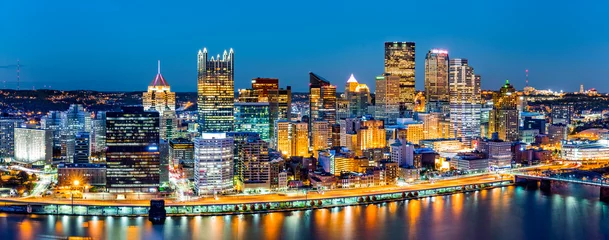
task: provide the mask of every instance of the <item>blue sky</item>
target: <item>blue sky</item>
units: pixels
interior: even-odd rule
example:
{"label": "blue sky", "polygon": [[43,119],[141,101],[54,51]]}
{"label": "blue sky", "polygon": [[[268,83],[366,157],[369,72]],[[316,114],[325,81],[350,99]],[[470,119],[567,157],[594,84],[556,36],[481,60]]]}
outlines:
{"label": "blue sky", "polygon": [[[383,41],[414,41],[417,45],[417,89],[423,89],[423,70],[425,53],[431,48],[447,48],[451,57],[468,58],[476,73],[482,75],[482,88],[497,89],[508,79],[519,89],[524,86],[524,71],[529,68],[530,84],[537,88],[576,91],[582,83],[587,88],[595,87],[600,91],[609,92],[609,20],[606,16],[609,0],[593,0],[578,4],[573,1],[527,1],[523,0],[501,1],[476,0],[472,1],[344,1],[101,1],[0,0],[0,66],[11,65],[20,59],[22,65],[22,88],[41,88],[45,85],[58,89],[126,90],[144,91],[156,72],[156,61],[161,60],[163,74],[175,91],[196,91],[196,53],[199,48],[207,47],[212,56],[232,47],[235,51],[236,88],[248,87],[253,77],[278,77],[282,86],[290,85],[297,91],[306,91],[309,71],[315,72],[337,85],[341,91],[350,74],[374,88],[374,76],[383,73]],[[0,67],[0,85],[5,79],[9,88],[15,88],[15,70]]]}

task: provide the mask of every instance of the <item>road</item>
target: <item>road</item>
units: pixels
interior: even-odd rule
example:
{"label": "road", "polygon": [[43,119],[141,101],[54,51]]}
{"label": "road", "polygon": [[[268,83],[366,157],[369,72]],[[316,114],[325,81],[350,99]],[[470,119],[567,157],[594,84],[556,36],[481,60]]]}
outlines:
{"label": "road", "polygon": [[[300,190],[297,194],[291,195],[281,196],[277,194],[253,195],[234,195],[220,196],[216,199],[212,197],[202,198],[189,201],[178,201],[167,199],[165,205],[202,205],[225,204],[244,204],[266,202],[306,200],[313,200],[329,198],[351,197],[374,194],[378,194],[397,193],[407,191],[417,191],[437,188],[459,186],[473,184],[479,184],[493,182],[500,180],[497,175],[490,175],[466,177],[458,179],[444,180],[439,180],[434,183],[426,183],[399,187],[394,185],[365,188],[332,190],[319,193],[315,191],[304,192]],[[74,204],[79,205],[116,206],[116,205],[129,206],[149,206],[149,200],[75,200]],[[71,200],[57,200],[49,198],[37,197],[39,198],[23,198],[19,199],[13,198],[0,198],[0,202],[22,203],[43,204],[71,204]]]}

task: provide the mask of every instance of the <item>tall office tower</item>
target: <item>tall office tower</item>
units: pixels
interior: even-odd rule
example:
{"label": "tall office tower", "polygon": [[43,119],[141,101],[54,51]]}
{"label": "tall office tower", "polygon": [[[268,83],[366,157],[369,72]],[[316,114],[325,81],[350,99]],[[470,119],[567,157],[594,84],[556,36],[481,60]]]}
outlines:
{"label": "tall office tower", "polygon": [[331,126],[332,126],[329,122],[325,121],[314,121],[312,124],[312,141],[311,139],[312,145],[313,155],[317,158],[317,150],[324,150],[330,148],[332,143],[332,137]]}
{"label": "tall office tower", "polygon": [[194,167],[194,143],[188,139],[182,138],[176,138],[169,141],[169,155],[170,163],[174,166],[182,165],[185,167],[187,166]]}
{"label": "tall office tower", "polygon": [[255,78],[253,79],[252,80],[252,90],[254,91],[258,98],[258,102],[269,102],[269,91],[271,90],[275,90],[279,89],[279,79],[275,78]]}
{"label": "tall office tower", "polygon": [[198,98],[197,102],[198,106],[198,120],[200,132],[227,132],[232,131],[234,119],[233,117],[234,93],[234,53],[232,48],[229,52],[225,50],[221,59],[219,53],[215,58],[207,59],[207,48],[198,51]]}
{"label": "tall office tower", "polygon": [[61,148],[62,155],[65,156],[66,161],[72,163],[74,160],[75,137],[76,133],[81,132],[91,132],[91,114],[85,110],[83,105],[79,104],[72,104],[67,111],[63,113],[62,121]]}
{"label": "tall office tower", "polygon": [[107,150],[106,154],[107,170],[107,188],[113,192],[154,192],[159,187],[160,177],[160,158],[159,135],[159,113],[155,111],[149,112],[143,110],[143,107],[123,107],[121,112],[106,112],[106,140]]}
{"label": "tall office tower", "polygon": [[331,147],[340,147],[341,134],[340,129],[340,124],[334,124],[330,127],[332,127],[332,142]]}
{"label": "tall office tower", "polygon": [[551,115],[550,113],[552,124],[562,124],[566,125],[571,124],[571,120],[574,113],[574,106],[571,104],[555,104],[551,105]]}
{"label": "tall office tower", "polygon": [[89,163],[90,151],[90,133],[88,132],[78,132],[75,136],[75,144],[74,159],[73,163]]}
{"label": "tall office tower", "polygon": [[239,160],[241,148],[246,144],[247,140],[251,138],[254,139],[260,139],[260,134],[253,132],[227,132],[226,136],[233,139],[233,168],[234,176],[235,190],[239,191],[243,191],[243,181],[242,176],[237,173],[241,173],[242,165],[243,161]]}
{"label": "tall office tower", "polygon": [[350,116],[350,104],[349,99],[346,98],[344,94],[342,94],[342,96],[338,98],[337,97],[336,106],[336,121],[338,121],[341,119],[349,118]]}
{"label": "tall office tower", "polygon": [[170,109],[163,111],[163,112],[160,116],[160,130],[159,128],[160,139],[167,141],[171,140],[172,139],[177,135],[178,127],[178,121],[176,113],[174,110],[169,110]]}
{"label": "tall office tower", "polygon": [[442,114],[437,112],[431,112],[429,113],[422,113],[418,114],[418,116],[419,120],[423,122],[423,129],[424,139],[436,139],[441,138],[442,134],[442,132],[440,126],[440,122],[442,119]]}
{"label": "tall office tower", "polygon": [[427,53],[425,61],[425,97],[427,102],[427,106],[426,108],[428,112],[445,112],[441,111],[448,106],[449,98],[449,56],[447,50],[439,49],[432,49]]}
{"label": "tall office tower", "polygon": [[474,69],[468,63],[467,59],[458,59],[450,59],[449,85],[450,105],[450,120],[456,136],[461,139],[462,143],[467,146],[471,146],[471,140],[480,136],[480,116],[481,104],[480,81],[480,77],[474,74]]}
{"label": "tall office tower", "polygon": [[399,118],[400,112],[400,78],[397,76],[391,76],[387,74],[382,75],[384,76],[377,76],[375,81],[376,87],[376,97],[375,118],[382,120],[387,124],[396,124],[396,119]]}
{"label": "tall office tower", "polygon": [[358,83],[352,73],[345,87],[345,99],[348,100],[349,112],[349,117],[354,117],[363,116],[367,114],[367,109],[370,104],[371,100],[370,91],[367,85]]}
{"label": "tall office tower", "polygon": [[242,182],[246,191],[250,189],[270,189],[270,164],[268,144],[267,142],[259,138],[248,138],[242,145],[239,154],[239,172],[236,174],[238,179],[242,180]]}
{"label": "tall office tower", "polygon": [[269,102],[258,102],[254,103],[234,103],[234,116],[235,120],[234,124],[236,132],[253,132],[258,133],[261,139],[265,141],[269,141],[270,139],[269,107]]}
{"label": "tall office tower", "polygon": [[60,149],[61,145],[61,138],[63,126],[63,116],[62,112],[56,111],[49,111],[46,115],[42,117],[40,122],[41,124],[41,129],[48,129],[52,131],[53,135],[53,147],[59,149]]}
{"label": "tall office tower", "polygon": [[[291,109],[292,97],[291,86],[287,86],[287,89],[276,89],[268,90],[269,98],[269,118],[270,134],[269,139],[274,139],[274,133],[273,129],[276,121],[279,120],[291,120]],[[276,149],[276,146],[271,143],[271,147]]]}
{"label": "tall office tower", "polygon": [[309,126],[316,120],[326,120],[332,124],[336,123],[336,106],[337,102],[336,93],[336,87],[331,85],[329,81],[320,76],[311,72],[309,73],[310,79],[310,83],[309,88],[310,92],[309,97],[310,114],[309,121]]}
{"label": "tall office tower", "polygon": [[517,108],[518,98],[515,88],[506,80],[505,85],[501,88],[499,92],[494,94],[493,99],[493,109],[489,115],[489,134],[498,133],[499,139],[507,141],[517,141],[519,138],[519,116]]}
{"label": "tall office tower", "polygon": [[157,74],[150,84],[149,84],[147,92],[144,92],[142,97],[143,105],[145,111],[158,111],[162,117],[163,116],[163,112],[167,110],[175,111],[176,107],[176,98],[175,93],[170,91],[170,86],[165,79],[161,74],[160,69],[160,60],[158,63],[158,70]]}
{"label": "tall office tower", "polygon": [[359,148],[358,150],[363,150],[377,148],[382,148],[386,147],[386,132],[384,126],[384,122],[380,120],[364,120],[360,122],[360,127],[357,131],[357,144]]}
{"label": "tall office tower", "polygon": [[29,164],[40,165],[50,164],[52,160],[52,131],[47,129],[19,128],[14,128],[14,155],[15,161]]}
{"label": "tall office tower", "polygon": [[309,153],[309,137],[308,124],[304,122],[292,122],[292,134],[291,138],[292,148],[292,156],[299,156],[306,157],[310,156]]}
{"label": "tall office tower", "polygon": [[198,195],[232,192],[234,188],[233,175],[233,139],[226,136],[226,133],[202,133],[201,137],[194,140],[194,155],[195,163],[194,167],[195,179],[195,189]]}
{"label": "tall office tower", "polygon": [[400,112],[400,116],[406,116],[408,111],[412,111],[414,107],[415,87],[415,42],[385,42],[385,49],[384,72],[392,76],[399,76]]}
{"label": "tall office tower", "polygon": [[272,140],[274,140],[277,147],[277,151],[288,157],[295,156],[309,156],[308,150],[309,146],[308,125],[306,122],[292,122],[285,120],[278,120],[275,125],[275,134],[276,138]]}
{"label": "tall office tower", "polygon": [[0,161],[6,158],[10,158],[14,156],[14,146],[15,142],[14,135],[14,129],[18,127],[23,120],[16,118],[0,118]]}
{"label": "tall office tower", "polygon": [[95,113],[95,117],[92,121],[91,144],[91,153],[100,153],[105,151],[106,143],[106,112],[100,112]]}

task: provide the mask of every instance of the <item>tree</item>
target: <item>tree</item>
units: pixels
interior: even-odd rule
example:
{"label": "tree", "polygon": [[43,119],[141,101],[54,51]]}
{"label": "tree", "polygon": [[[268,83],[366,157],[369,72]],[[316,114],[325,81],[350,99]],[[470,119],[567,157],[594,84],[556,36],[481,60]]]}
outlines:
{"label": "tree", "polygon": [[20,184],[22,184],[28,180],[29,178],[29,174],[27,172],[23,171],[19,171],[17,175],[17,177],[20,182]]}

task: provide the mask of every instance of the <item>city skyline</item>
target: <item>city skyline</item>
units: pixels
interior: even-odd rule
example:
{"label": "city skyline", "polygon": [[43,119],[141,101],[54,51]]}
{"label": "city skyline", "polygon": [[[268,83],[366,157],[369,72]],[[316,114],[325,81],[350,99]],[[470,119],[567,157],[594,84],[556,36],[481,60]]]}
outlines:
{"label": "city skyline", "polygon": [[[148,21],[130,21],[144,12],[154,12],[172,6],[127,4],[125,8],[111,14],[108,6],[95,6],[85,3],[66,3],[60,6],[41,4],[32,8],[23,3],[10,3],[0,11],[0,21],[18,23],[0,26],[0,32],[7,34],[0,41],[0,84],[7,80],[7,88],[15,88],[16,70],[14,66],[18,58],[21,62],[21,89],[42,89],[45,85],[57,89],[76,89],[138,91],[148,82],[157,60],[164,61],[164,73],[172,82],[172,88],[179,92],[192,92],[196,83],[195,60],[192,54],[199,48],[220,49],[233,47],[239,56],[235,61],[239,71],[235,71],[235,89],[247,88],[250,79],[257,77],[279,77],[281,86],[292,85],[295,92],[306,92],[306,85],[297,84],[306,80],[306,74],[311,71],[325,77],[335,85],[342,86],[352,72],[360,82],[374,87],[374,77],[383,74],[383,43],[387,41],[411,41],[416,43],[419,53],[416,57],[416,90],[423,90],[425,52],[433,48],[447,49],[451,57],[469,59],[483,78],[482,89],[498,89],[509,78],[518,90],[525,86],[525,69],[529,69],[529,85],[541,89],[576,91],[582,83],[586,89],[594,87],[604,93],[609,89],[593,84],[602,80],[596,76],[607,76],[609,70],[601,67],[606,61],[606,56],[587,53],[601,52],[609,48],[608,33],[597,29],[609,29],[608,23],[600,18],[604,3],[594,8],[570,7],[561,4],[525,3],[515,2],[501,8],[493,3],[480,2],[454,6],[458,3],[444,2],[441,8],[434,7],[436,19],[428,22],[416,20],[413,28],[400,27],[397,15],[381,22],[352,16],[362,16],[373,9],[335,3],[325,8],[317,8],[316,3],[300,7],[302,11],[292,16],[293,12],[277,7],[265,9],[266,5],[237,7],[230,10],[238,16],[229,23],[231,30],[192,31],[201,7],[194,3],[187,9],[178,9],[184,13],[167,19]],[[452,15],[446,14],[452,7],[465,8],[471,28],[466,31],[459,27],[441,24],[448,21]],[[309,22],[298,21],[300,15],[308,9],[328,13],[327,22],[344,25],[344,29],[335,29],[333,24],[326,26],[317,20]],[[261,9],[258,15],[270,14],[284,19],[281,24],[266,16],[245,21],[240,15]],[[425,11],[416,11],[432,8],[425,3],[419,3],[414,6],[413,20],[425,17]],[[254,32],[268,36],[263,40],[242,41]],[[308,30],[328,36],[319,40],[305,37]],[[49,17],[44,9],[66,12],[61,18]],[[223,3],[210,3],[205,8],[229,9]],[[549,17],[538,12],[550,12],[558,17]],[[223,11],[210,11],[211,18]],[[148,37],[151,32],[161,33],[153,38]],[[522,20],[513,16],[529,16]],[[78,18],[79,22],[72,22],[70,18]],[[29,18],[24,22],[13,20]],[[142,26],[132,32],[133,26]]]}

